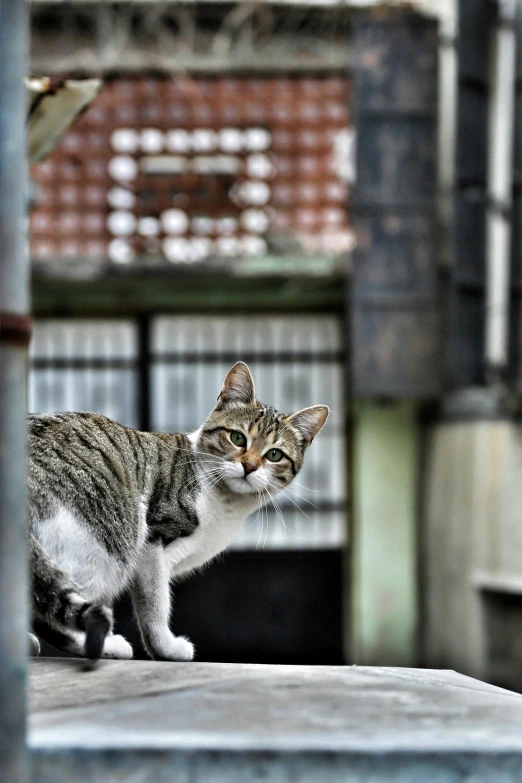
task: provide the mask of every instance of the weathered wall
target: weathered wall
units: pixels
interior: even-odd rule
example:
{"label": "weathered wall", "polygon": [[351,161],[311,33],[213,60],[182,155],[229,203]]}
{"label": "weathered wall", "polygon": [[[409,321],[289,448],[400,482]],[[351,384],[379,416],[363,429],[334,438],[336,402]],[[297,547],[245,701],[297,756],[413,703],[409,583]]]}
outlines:
{"label": "weathered wall", "polygon": [[514,688],[522,688],[522,669],[520,662],[522,641],[522,424],[507,420],[439,423],[429,429],[426,441],[426,458],[422,579],[424,599],[424,651],[426,665],[450,668]]}

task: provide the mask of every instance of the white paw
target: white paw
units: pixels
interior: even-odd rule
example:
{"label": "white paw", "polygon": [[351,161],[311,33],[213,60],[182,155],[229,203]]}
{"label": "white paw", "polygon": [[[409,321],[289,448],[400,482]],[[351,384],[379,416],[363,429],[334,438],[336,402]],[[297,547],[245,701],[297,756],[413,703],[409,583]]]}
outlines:
{"label": "white paw", "polygon": [[29,655],[32,657],[36,657],[40,654],[41,648],[40,643],[37,637],[33,634],[29,632]]}
{"label": "white paw", "polygon": [[189,661],[193,660],[195,651],[194,646],[187,638],[181,636],[177,637],[171,634],[166,638],[162,638],[161,642],[154,645],[154,657],[156,660],[173,661]]}
{"label": "white paw", "polygon": [[133,659],[133,649],[129,642],[122,635],[108,635],[105,640],[102,655],[103,658],[121,659]]}

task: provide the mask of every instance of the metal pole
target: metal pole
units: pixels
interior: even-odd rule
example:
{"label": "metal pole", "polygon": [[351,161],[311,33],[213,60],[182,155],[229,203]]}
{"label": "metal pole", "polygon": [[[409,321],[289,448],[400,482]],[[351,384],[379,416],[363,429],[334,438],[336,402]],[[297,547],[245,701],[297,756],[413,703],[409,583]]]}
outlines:
{"label": "metal pole", "polygon": [[25,117],[26,113],[24,79],[26,72],[26,0],[0,0],[0,783],[24,783],[29,779],[25,739],[26,663],[28,644],[28,591],[26,545],[26,484],[25,469],[26,348],[29,332],[28,313],[28,266],[26,254],[25,223],[26,170],[25,153]]}
{"label": "metal pole", "polygon": [[490,141],[488,167],[488,205],[486,259],[486,365],[492,381],[501,381],[508,364],[510,304],[511,220],[513,185],[513,159],[516,65],[516,33],[515,28],[517,0],[500,0],[494,34],[493,57],[490,96]]}

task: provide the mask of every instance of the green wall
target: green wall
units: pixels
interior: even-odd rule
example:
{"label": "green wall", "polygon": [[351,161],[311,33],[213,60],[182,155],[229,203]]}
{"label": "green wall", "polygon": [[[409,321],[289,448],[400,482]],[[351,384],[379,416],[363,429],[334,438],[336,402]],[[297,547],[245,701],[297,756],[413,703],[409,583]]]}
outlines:
{"label": "green wall", "polygon": [[416,404],[412,402],[381,403],[365,401],[356,403],[354,421],[353,464],[353,512],[351,558],[352,587],[349,602],[352,625],[350,660],[357,664],[409,666],[416,664],[417,590],[416,536],[417,522],[417,478],[419,471],[418,428]]}

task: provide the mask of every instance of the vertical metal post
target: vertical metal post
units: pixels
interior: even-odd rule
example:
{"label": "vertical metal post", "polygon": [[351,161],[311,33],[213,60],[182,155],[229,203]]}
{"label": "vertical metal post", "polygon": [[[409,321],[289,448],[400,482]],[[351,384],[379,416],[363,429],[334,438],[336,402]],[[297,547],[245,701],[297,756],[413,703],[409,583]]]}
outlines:
{"label": "vertical metal post", "polygon": [[[351,390],[356,400],[353,434],[352,530],[350,552],[351,594],[351,636],[353,659],[359,664],[412,666],[416,660],[417,591],[416,512],[418,419],[415,399],[436,397],[443,385],[437,222],[438,28],[435,21],[410,10],[381,9],[358,16],[353,25],[355,126],[357,134],[357,175],[352,197],[352,217],[358,240],[353,259],[349,311]],[[385,397],[390,404],[384,406],[376,400]]]}
{"label": "vertical metal post", "polygon": [[516,28],[517,0],[499,0],[496,26],[493,35],[492,70],[490,85],[489,108],[488,207],[486,242],[486,340],[485,353],[486,365],[492,381],[497,382],[502,381],[508,366],[510,287],[512,201],[513,195],[513,154],[515,107],[516,59]]}
{"label": "vertical metal post", "polygon": [[29,332],[27,315],[28,307],[28,265],[26,255],[25,224],[26,169],[25,154],[25,101],[24,78],[26,70],[26,0],[0,0],[0,783],[24,783],[27,779],[27,757],[25,743],[25,683],[26,679],[28,592],[26,548],[25,406],[26,346]]}

